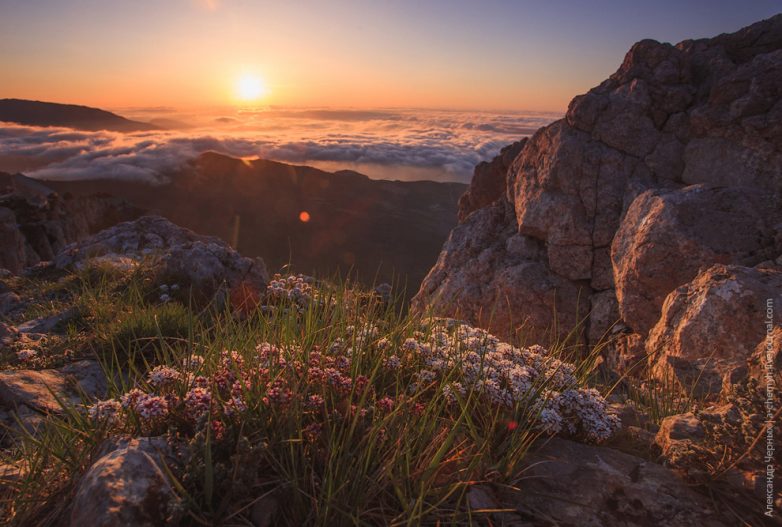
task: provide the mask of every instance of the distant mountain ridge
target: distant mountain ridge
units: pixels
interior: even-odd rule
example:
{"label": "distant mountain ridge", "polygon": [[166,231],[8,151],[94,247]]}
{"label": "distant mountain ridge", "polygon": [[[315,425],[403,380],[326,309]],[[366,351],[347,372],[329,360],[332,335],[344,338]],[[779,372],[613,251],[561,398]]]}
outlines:
{"label": "distant mountain ridge", "polygon": [[291,165],[267,160],[246,161],[211,152],[201,155],[170,176],[170,183],[154,186],[141,182],[112,180],[46,181],[46,185],[60,192],[82,196],[104,191],[199,233],[217,236],[231,243],[245,256],[262,256],[271,271],[291,262],[297,271],[323,275],[350,271],[363,282],[388,281],[395,277],[406,280],[413,291],[435,261],[440,247],[456,222],[457,200],[466,189],[465,184],[424,181],[400,181],[374,180],[353,171],[327,172],[312,167]]}
{"label": "distant mountain ridge", "polygon": [[85,106],[18,99],[0,99],[0,121],[11,122],[24,125],[39,126],[60,126],[89,131],[106,130],[110,131],[129,132],[153,130],[160,128],[151,124],[130,120],[113,113],[99,109]]}

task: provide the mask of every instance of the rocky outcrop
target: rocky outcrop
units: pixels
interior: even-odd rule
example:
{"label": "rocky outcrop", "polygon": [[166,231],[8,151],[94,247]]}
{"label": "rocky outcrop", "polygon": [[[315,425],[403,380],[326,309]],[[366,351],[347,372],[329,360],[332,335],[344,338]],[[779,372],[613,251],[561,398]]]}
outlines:
{"label": "rocky outcrop", "polygon": [[113,197],[98,194],[76,198],[68,195],[62,196],[40,183],[21,174],[13,175],[0,173],[0,266],[17,273],[42,261],[49,261],[68,244],[84,238],[90,234],[114,224],[140,215],[141,210]]}
{"label": "rocky outcrop", "polygon": [[[548,336],[550,328],[559,326],[571,328],[577,324],[577,317],[570,302],[579,297],[579,286],[551,272],[540,258],[544,248],[540,241],[518,233],[513,215],[506,202],[501,200],[472,214],[452,231],[435,265],[430,272],[413,303],[419,310],[431,309],[440,316],[470,320],[475,324],[501,334],[508,334],[512,328],[524,327],[530,339],[542,340]],[[588,312],[588,307],[584,302],[581,313]]]}
{"label": "rocky outcrop", "polygon": [[458,216],[459,222],[463,222],[470,213],[487,206],[504,196],[506,188],[506,175],[511,164],[526,143],[527,137],[501,149],[500,154],[490,161],[479,163],[475,168],[469,189],[460,197],[458,204]]}
{"label": "rocky outcrop", "polygon": [[112,265],[118,264],[122,266],[143,264],[157,284],[175,284],[186,291],[191,287],[194,294],[210,297],[220,291],[226,291],[241,285],[255,288],[260,291],[264,290],[268,275],[263,260],[243,257],[224,242],[216,237],[202,236],[172,223],[164,218],[155,216],[144,216],[134,221],[121,223],[67,247],[56,256],[55,264],[59,269],[78,268],[96,262]]}
{"label": "rocky outcrop", "polygon": [[[649,332],[666,316],[663,305],[668,295],[717,263],[753,268],[782,255],[782,14],[730,34],[672,45],[646,40],[635,44],[616,73],[597,87],[572,100],[565,118],[537,131],[523,146],[506,174],[505,192],[494,202],[470,213],[454,230],[414,300],[414,308],[467,319],[508,337],[519,332],[528,339],[566,335],[584,315],[583,341],[593,343],[608,334],[616,339],[617,347],[633,355],[616,361],[628,363],[641,358]],[[675,352],[690,357],[707,353],[694,342],[681,343],[689,349]],[[754,337],[741,345],[753,350],[758,342]],[[476,169],[476,188],[492,188],[481,182]]]}
{"label": "rocky outcrop", "polygon": [[29,369],[0,371],[0,425],[3,429],[0,439],[0,443],[14,442],[21,432],[33,433],[42,425],[46,414],[63,413],[63,404],[78,405],[85,400],[92,400],[106,396],[107,380],[101,367],[97,362],[90,360],[80,360],[68,364],[60,368],[39,370]]}

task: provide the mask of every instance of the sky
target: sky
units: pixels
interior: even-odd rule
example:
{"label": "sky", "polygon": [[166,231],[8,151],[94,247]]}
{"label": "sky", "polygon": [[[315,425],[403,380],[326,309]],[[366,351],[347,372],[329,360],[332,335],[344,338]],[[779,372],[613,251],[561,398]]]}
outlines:
{"label": "sky", "polygon": [[[197,0],[0,0],[0,96],[83,104],[111,109],[134,107],[210,108],[246,104],[288,107],[385,108],[435,108],[508,111],[564,112],[570,98],[591,88],[615,70],[632,43],[646,37],[670,42],[727,32],[782,11],[780,0],[658,0],[651,2],[600,0],[584,1],[468,0],[331,0],[327,1]],[[250,101],[240,99],[242,79],[256,87],[262,96]]]}

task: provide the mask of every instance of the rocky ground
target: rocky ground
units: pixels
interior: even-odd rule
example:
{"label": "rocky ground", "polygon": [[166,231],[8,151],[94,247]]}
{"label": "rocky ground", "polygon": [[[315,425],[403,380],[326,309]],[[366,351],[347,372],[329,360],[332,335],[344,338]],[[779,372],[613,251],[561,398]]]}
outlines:
{"label": "rocky ground", "polygon": [[[12,183],[32,196],[8,204],[4,244],[17,248],[0,281],[0,414],[4,465],[0,467],[4,520],[17,525],[265,525],[443,524],[599,526],[606,525],[779,525],[782,489],[777,478],[782,371],[782,128],[782,15],[725,36],[670,45],[645,40],[633,46],[616,74],[573,102],[565,118],[506,148],[494,161],[477,166],[471,189],[459,202],[459,220],[407,314],[395,308],[393,291],[340,288],[302,276],[270,277],[262,260],[243,257],[219,239],[196,234],[159,217],[144,217],[93,233],[93,215],[71,217],[61,199],[18,177]],[[44,230],[23,229],[29,213]]]}
{"label": "rocky ground", "polygon": [[[187,314],[199,304],[229,307],[233,318],[280,316],[273,300],[283,295],[285,310],[306,310],[314,290],[303,278],[270,279],[261,261],[244,258],[215,238],[202,237],[154,216],[115,226],[64,249],[51,263],[34,267],[19,277],[5,273],[0,388],[6,462],[0,471],[8,521],[24,525],[156,525],[211,521],[208,516],[187,516],[182,485],[194,460],[181,452],[188,447],[187,430],[149,417],[139,410],[140,428],[114,422],[133,385],[146,390],[175,369],[159,366],[162,354],[148,355],[148,341],[186,342],[185,351],[205,337],[189,336]],[[737,376],[719,405],[702,406],[675,389],[650,383],[610,384],[596,355],[571,367],[557,361],[550,372],[571,372],[605,395],[569,414],[564,402],[556,403],[561,424],[544,419],[544,429],[526,427],[544,416],[518,417],[513,411],[483,427],[502,430],[503,440],[524,450],[509,473],[483,467],[466,487],[462,505],[469,516],[456,523],[499,525],[727,525],[764,523],[762,448],[756,448],[764,430],[763,393],[743,378],[759,378],[757,363],[747,363],[747,374]],[[77,467],[59,468],[62,481],[52,496],[38,488],[41,509],[26,510],[16,499],[35,483],[36,464],[45,462],[25,449],[48,449],[53,429],[80,419],[97,419],[81,433],[97,434],[91,447],[83,446]],[[388,350],[383,365],[407,353],[425,362],[414,367],[413,379],[439,372],[437,365],[457,350],[431,355],[435,340],[423,345],[408,339],[384,348],[398,329],[369,335],[371,346]],[[234,502],[246,525],[301,524],[302,516],[287,517],[278,491],[258,490],[259,495]],[[521,371],[497,361],[497,388],[478,383],[470,389],[485,395],[491,408],[506,407],[505,397],[514,397],[512,380],[542,359],[544,349],[531,347]],[[197,388],[182,396],[137,393],[154,404],[185,404]],[[127,344],[140,356],[115,369],[105,362]],[[133,282],[128,276],[143,276],[139,303],[123,304]],[[153,310],[155,323],[145,329],[133,316],[134,310]],[[377,408],[400,403],[405,396],[377,396]],[[387,289],[372,294],[377,302],[388,302]],[[442,386],[443,393],[457,394],[454,383]],[[505,357],[514,349],[495,340]],[[558,351],[574,358],[577,346]],[[223,416],[229,428],[241,422]],[[270,327],[289,324],[270,318]],[[330,524],[352,523],[343,517]],[[499,386],[508,381],[508,396]],[[391,522],[374,517],[369,523]],[[173,418],[175,405],[165,411]]]}

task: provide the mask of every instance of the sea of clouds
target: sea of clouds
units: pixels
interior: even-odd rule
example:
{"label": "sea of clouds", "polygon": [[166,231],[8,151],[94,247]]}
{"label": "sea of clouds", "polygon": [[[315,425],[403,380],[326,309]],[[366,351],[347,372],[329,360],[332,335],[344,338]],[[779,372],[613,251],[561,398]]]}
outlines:
{"label": "sea of clouds", "polygon": [[433,110],[354,110],[276,108],[208,111],[188,114],[167,108],[127,108],[118,112],[127,117],[154,123],[165,129],[132,133],[78,131],[65,128],[23,126],[0,122],[0,170],[21,169],[31,177],[62,180],[110,178],[165,182],[168,175],[203,152],[214,151],[241,158],[263,158],[296,164],[308,164],[329,170],[354,169],[375,178],[411,180],[420,179],[468,182],[477,163],[494,157],[502,147],[525,136],[561,116],[555,113],[504,113]]}

